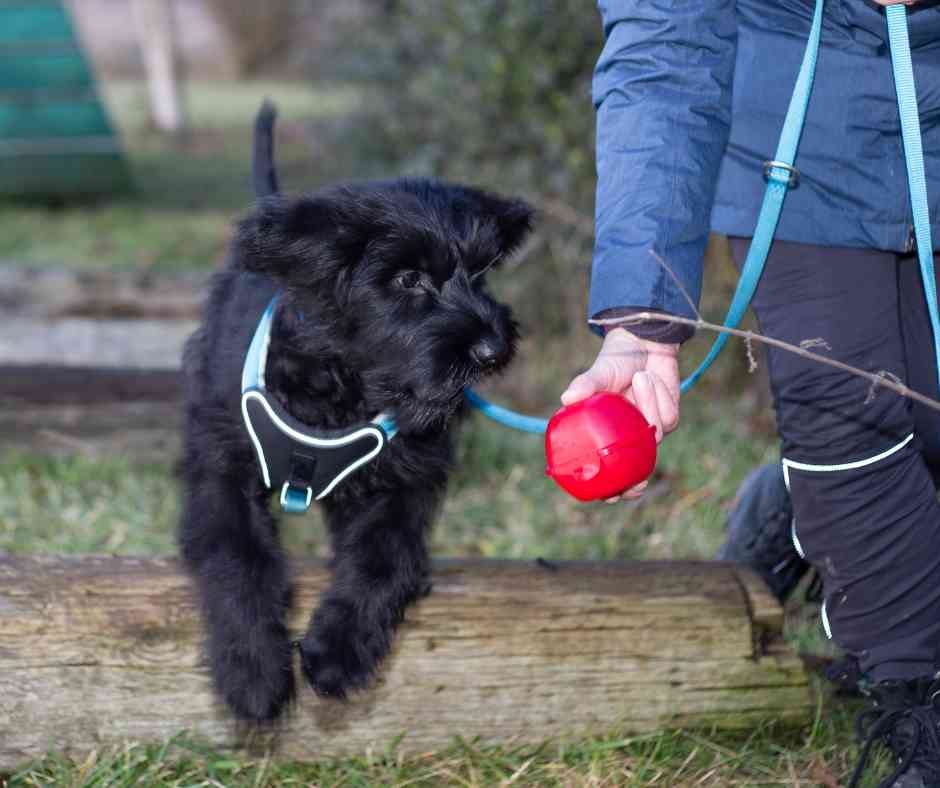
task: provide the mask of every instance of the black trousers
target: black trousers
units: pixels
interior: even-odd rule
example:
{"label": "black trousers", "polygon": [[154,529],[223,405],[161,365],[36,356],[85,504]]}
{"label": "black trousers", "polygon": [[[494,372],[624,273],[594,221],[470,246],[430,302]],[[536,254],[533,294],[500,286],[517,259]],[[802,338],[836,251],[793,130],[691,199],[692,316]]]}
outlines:
{"label": "black trousers", "polygon": [[[940,512],[935,485],[940,476],[940,413],[852,375],[781,350],[769,348],[768,365],[784,464],[794,508],[794,545],[822,575],[824,586],[823,624],[831,638],[857,659],[872,681],[910,678],[934,673],[940,666]],[[896,378],[920,392],[940,400],[932,334],[916,255],[899,255],[871,250],[826,248],[777,241],[773,247],[752,305],[762,333],[840,360],[864,370]],[[740,266],[749,242],[732,238],[732,253]]]}

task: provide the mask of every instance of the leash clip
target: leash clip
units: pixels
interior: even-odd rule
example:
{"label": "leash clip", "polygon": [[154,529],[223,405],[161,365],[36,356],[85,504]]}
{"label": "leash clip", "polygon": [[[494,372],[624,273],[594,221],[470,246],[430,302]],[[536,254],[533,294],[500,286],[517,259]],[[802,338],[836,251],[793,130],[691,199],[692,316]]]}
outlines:
{"label": "leash clip", "polygon": [[[784,184],[789,189],[796,188],[799,183],[800,177],[800,173],[798,169],[784,162],[776,160],[767,160],[763,166],[763,176],[766,181],[773,181]],[[787,178],[785,179],[778,175],[774,170],[784,170],[787,174]]]}

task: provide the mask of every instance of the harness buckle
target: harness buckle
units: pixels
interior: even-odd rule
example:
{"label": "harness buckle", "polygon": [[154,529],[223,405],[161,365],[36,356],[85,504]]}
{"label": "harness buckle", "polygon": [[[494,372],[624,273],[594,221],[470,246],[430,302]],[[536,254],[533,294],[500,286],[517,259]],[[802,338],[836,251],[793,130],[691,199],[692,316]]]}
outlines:
{"label": "harness buckle", "polygon": [[280,502],[283,510],[288,513],[295,514],[303,514],[309,509],[313,496],[313,491],[311,487],[294,485],[289,481],[285,481],[282,487],[280,497]]}
{"label": "harness buckle", "polygon": [[[796,188],[799,183],[800,177],[800,171],[787,163],[775,160],[769,160],[764,162],[763,169],[763,176],[766,181],[774,181],[778,183],[783,183],[789,189]],[[774,171],[783,169],[787,174],[786,180]]]}

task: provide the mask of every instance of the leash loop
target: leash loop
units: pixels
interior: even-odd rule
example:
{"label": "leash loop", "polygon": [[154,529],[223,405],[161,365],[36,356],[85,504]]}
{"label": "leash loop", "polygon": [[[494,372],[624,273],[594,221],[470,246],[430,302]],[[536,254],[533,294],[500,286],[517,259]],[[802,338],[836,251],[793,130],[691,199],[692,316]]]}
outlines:
{"label": "leash loop", "polygon": [[[782,183],[789,188],[796,188],[800,179],[800,171],[787,163],[773,160],[764,163],[763,171],[764,181],[774,180]],[[786,173],[786,177],[782,177],[776,173],[777,170],[782,170]]]}

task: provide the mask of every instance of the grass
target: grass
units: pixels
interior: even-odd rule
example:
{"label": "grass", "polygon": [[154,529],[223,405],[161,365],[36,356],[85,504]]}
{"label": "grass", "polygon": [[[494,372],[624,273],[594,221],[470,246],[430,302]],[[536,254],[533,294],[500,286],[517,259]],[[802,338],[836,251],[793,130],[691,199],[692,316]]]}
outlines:
{"label": "grass", "polygon": [[[374,785],[687,786],[838,785],[854,759],[850,721],[854,705],[823,700],[814,726],[801,732],[766,726],[737,736],[707,731],[666,732],[625,739],[622,733],[536,748],[457,741],[445,751],[414,755],[392,745],[371,755],[302,765],[240,758],[214,751],[183,735],[161,743],[135,743],[67,758],[53,752],[0,781],[8,786],[370,786]],[[434,536],[434,554],[527,558],[702,558],[712,556],[723,536],[724,520],[738,482],[751,467],[776,458],[774,429],[756,379],[746,376],[743,351],[736,345],[683,404],[683,427],[662,445],[656,474],[646,498],[638,503],[580,505],[565,496],[543,475],[544,455],[538,438],[517,436],[474,417],[460,437],[457,469]],[[358,103],[356,94],[341,87],[321,88],[277,83],[191,84],[187,93],[194,129],[186,139],[170,142],[147,129],[141,83],[106,84],[106,95],[130,157],[138,192],[128,198],[92,205],[43,206],[7,204],[0,207],[0,260],[15,264],[65,264],[82,268],[130,268],[162,271],[215,265],[223,252],[232,218],[248,204],[250,119],[264,94],[277,98],[281,111],[278,158],[293,190],[365,170],[364,164],[318,146],[317,129],[336,122]],[[0,552],[161,554],[172,553],[178,494],[169,459],[145,465],[120,456],[41,457],[10,449],[0,453]],[[495,398],[530,412],[551,413],[560,387],[596,350],[596,340],[583,329],[583,297],[588,282],[584,247],[575,243],[558,253],[549,237],[526,267],[497,277],[492,287],[538,330],[528,337],[510,376],[492,389]],[[826,651],[814,607],[792,604],[788,612],[788,638],[800,650]],[[283,537],[292,554],[326,555],[323,526],[314,515],[290,520]],[[708,271],[706,314],[717,314],[728,299],[727,273]],[[707,337],[683,354],[688,365],[703,353]]]}
{"label": "grass", "polygon": [[[154,745],[133,744],[101,751],[73,760],[54,755],[21,769],[6,780],[8,788],[69,785],[73,788],[131,788],[135,786],[223,786],[227,788],[309,786],[317,788],[435,786],[542,786],[546,788],[659,787],[679,788],[741,786],[838,786],[852,767],[855,749],[843,746],[848,737],[852,703],[816,721],[807,735],[765,726],[739,736],[706,731],[665,732],[629,737],[616,734],[566,743],[546,742],[539,746],[487,745],[459,740],[441,752],[405,755],[394,745],[362,757],[322,761],[312,764],[276,763],[267,759],[235,759],[229,754],[217,752],[184,735]],[[869,788],[876,784],[869,778],[862,785]]]}

